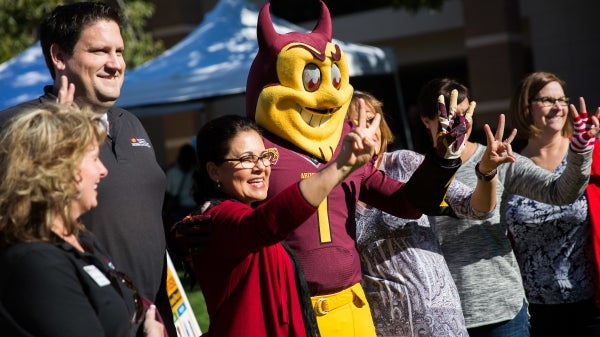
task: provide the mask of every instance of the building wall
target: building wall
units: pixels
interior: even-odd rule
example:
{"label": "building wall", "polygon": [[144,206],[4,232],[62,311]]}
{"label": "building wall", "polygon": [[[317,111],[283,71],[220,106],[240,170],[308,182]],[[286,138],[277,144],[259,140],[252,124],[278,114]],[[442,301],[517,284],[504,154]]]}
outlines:
{"label": "building wall", "polygon": [[154,0],[155,8],[155,14],[149,22],[149,26],[156,38],[163,40],[166,48],[171,47],[186,36],[202,21],[204,14],[212,9],[218,0]]}
{"label": "building wall", "polygon": [[600,11],[600,2],[596,0],[560,1],[522,0],[525,10],[529,17],[531,29],[530,37],[532,52],[533,69],[554,72],[567,82],[567,94],[574,98],[583,96],[590,111],[600,106],[600,63],[599,59],[600,51],[599,27],[597,15]]}

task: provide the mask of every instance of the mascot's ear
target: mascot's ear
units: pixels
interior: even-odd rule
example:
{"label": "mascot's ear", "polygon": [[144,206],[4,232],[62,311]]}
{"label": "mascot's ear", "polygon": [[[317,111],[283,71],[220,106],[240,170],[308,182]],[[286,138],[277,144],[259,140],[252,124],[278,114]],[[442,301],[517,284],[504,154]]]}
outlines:
{"label": "mascot's ear", "polygon": [[[257,25],[257,37],[259,48],[259,50],[273,50],[279,52],[284,45],[289,43],[290,39],[280,38],[274,27],[270,14],[270,3],[266,3],[260,11],[259,13]],[[320,2],[320,17],[311,33],[325,37],[327,41],[332,41],[332,24],[329,10],[322,0]]]}
{"label": "mascot's ear", "polygon": [[320,13],[320,18],[312,32],[326,37],[328,41],[332,41],[332,25],[330,13],[325,3],[321,0],[320,2],[321,6]]}
{"label": "mascot's ear", "polygon": [[266,3],[260,11],[259,13],[257,27],[257,37],[259,48],[259,50],[263,50],[270,49],[272,42],[277,40],[278,33],[276,32],[271,20],[270,11],[270,3]]}

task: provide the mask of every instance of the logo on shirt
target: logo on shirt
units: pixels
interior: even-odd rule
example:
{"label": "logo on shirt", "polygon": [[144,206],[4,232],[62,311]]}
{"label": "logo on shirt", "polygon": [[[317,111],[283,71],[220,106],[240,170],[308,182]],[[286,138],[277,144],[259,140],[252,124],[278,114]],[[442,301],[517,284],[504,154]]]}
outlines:
{"label": "logo on shirt", "polygon": [[130,140],[132,146],[135,147],[146,147],[151,148],[151,147],[150,143],[143,138],[136,138],[132,137]]}

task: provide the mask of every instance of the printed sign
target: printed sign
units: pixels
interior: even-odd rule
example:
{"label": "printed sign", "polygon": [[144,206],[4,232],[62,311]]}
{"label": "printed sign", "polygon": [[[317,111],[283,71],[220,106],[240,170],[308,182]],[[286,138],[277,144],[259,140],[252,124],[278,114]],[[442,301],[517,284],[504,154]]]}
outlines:
{"label": "printed sign", "polygon": [[203,334],[202,333],[190,303],[187,297],[183,286],[178,276],[175,268],[169,255],[167,253],[167,261],[168,265],[167,274],[167,283],[166,281],[167,292],[172,310],[173,318],[177,332],[178,337],[197,337]]}

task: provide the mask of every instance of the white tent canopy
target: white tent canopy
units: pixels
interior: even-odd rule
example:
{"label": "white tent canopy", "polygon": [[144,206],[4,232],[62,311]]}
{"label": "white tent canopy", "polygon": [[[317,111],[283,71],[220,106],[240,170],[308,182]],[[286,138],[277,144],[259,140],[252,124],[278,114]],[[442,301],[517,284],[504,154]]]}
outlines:
{"label": "white tent canopy", "polygon": [[[197,28],[183,40],[162,55],[129,73],[126,79],[122,94],[117,104],[127,107],[182,102],[220,95],[234,94],[245,92],[246,79],[253,60],[258,50],[256,31],[258,8],[245,0],[221,0]],[[336,40],[345,52],[349,61],[350,77],[365,74],[388,73],[394,71],[388,61],[384,50],[375,47],[341,42]],[[283,20],[273,17],[276,30],[280,33],[306,30]]]}
{"label": "white tent canopy", "polygon": [[[256,27],[259,9],[255,5],[244,0],[221,0],[196,29],[185,38],[163,54],[135,69],[127,72],[124,85],[116,105],[130,108],[141,107],[133,110],[138,114],[143,114],[143,107],[153,106],[153,115],[160,111],[172,111],[173,109],[155,109],[159,106],[171,105],[184,106],[197,105],[199,100],[210,97],[237,94],[245,92],[246,79],[252,62],[258,50],[256,35]],[[14,58],[0,65],[0,81],[2,89],[0,93],[0,109],[37,97],[42,94],[42,85],[53,84],[45,64],[40,46],[36,43]],[[345,52],[348,59],[350,76],[393,73],[393,65],[385,50],[375,47],[334,40]],[[279,34],[291,31],[306,31],[306,29],[277,18],[271,17]]]}

